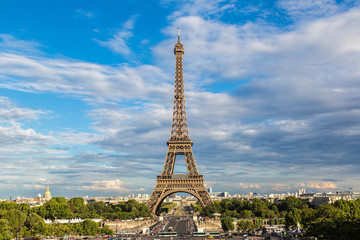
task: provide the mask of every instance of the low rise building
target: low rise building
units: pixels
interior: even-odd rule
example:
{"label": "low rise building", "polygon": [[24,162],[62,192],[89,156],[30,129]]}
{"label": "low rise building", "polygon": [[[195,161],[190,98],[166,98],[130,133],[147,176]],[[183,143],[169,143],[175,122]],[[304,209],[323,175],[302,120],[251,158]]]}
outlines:
{"label": "low rise building", "polygon": [[338,200],[342,199],[347,200],[356,200],[360,198],[360,193],[355,193],[351,191],[339,191],[335,192],[323,193],[314,194],[312,199],[310,199],[310,203],[317,207],[321,205],[329,204],[333,203]]}
{"label": "low rise building", "polygon": [[48,201],[51,200],[51,193],[49,189],[49,187],[48,186],[44,194],[44,198],[43,196],[42,198],[40,192],[37,197],[32,197],[28,198],[26,197],[22,197],[18,196],[13,202],[20,204],[25,203],[30,205],[30,207],[42,206],[44,204]]}

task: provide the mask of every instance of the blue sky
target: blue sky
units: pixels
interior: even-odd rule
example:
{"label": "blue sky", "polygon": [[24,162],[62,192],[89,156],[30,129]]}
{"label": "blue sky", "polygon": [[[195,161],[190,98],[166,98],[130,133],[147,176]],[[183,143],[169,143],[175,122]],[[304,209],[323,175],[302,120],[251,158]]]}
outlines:
{"label": "blue sky", "polygon": [[[215,190],[235,193],[260,192],[292,192],[301,187],[317,192],[353,189],[360,192],[360,149],[360,101],[359,96],[360,80],[360,5],[356,1],[306,0],[252,1],[214,0],[164,1],[13,1],[0,2],[0,153],[0,198],[23,196],[35,196],[49,185],[54,196],[115,196],[133,193],[151,193],[155,184],[155,176],[160,174],[164,162],[171,126],[175,59],[172,51],[177,39],[177,28],[181,27],[181,40],[185,47],[184,67],[188,122],[195,157],[200,173],[205,175],[205,182]],[[183,169],[179,158],[177,168]]]}

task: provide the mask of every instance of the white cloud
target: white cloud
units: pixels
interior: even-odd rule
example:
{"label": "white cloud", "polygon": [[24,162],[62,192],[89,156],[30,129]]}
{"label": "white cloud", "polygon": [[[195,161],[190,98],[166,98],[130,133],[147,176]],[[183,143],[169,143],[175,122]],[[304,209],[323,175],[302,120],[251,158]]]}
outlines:
{"label": "white cloud", "polygon": [[95,181],[89,186],[82,186],[82,189],[85,190],[107,191],[126,192],[127,192],[131,191],[123,186],[129,185],[128,183],[124,183],[124,182],[118,179],[116,180],[111,180]]}
{"label": "white cloud", "polygon": [[21,91],[42,92],[51,92],[71,94],[76,95],[93,102],[118,101],[125,99],[143,99],[151,97],[160,97],[169,89],[170,85],[162,81],[166,75],[157,67],[144,65],[134,68],[125,66],[115,67],[111,67],[89,63],[60,59],[53,59],[37,57],[28,57],[12,54],[2,53],[0,56],[0,73],[7,77],[0,83],[0,87]]}
{"label": "white cloud", "polygon": [[11,108],[6,111],[0,109],[0,117],[4,118],[0,122],[0,140],[2,143],[0,150],[1,154],[6,155],[10,154],[11,155],[36,154],[48,154],[51,152],[55,153],[55,154],[60,152],[49,149],[52,143],[54,143],[55,139],[48,135],[36,132],[33,128],[23,128],[21,123],[17,122],[17,121],[25,119],[36,119],[38,118],[37,114],[42,114],[45,112],[31,110],[31,109],[18,108],[14,107],[16,108]]}
{"label": "white cloud", "polygon": [[130,32],[126,31],[123,31],[119,32],[110,39],[106,41],[95,40],[102,46],[110,49],[114,52],[123,55],[129,55],[131,52],[130,48],[127,45],[127,41],[132,35]]}
{"label": "white cloud", "polygon": [[[343,77],[352,77],[353,73],[358,74],[358,61],[356,61],[359,49],[359,28],[356,27],[359,20],[359,11],[355,9],[348,12],[339,14],[329,18],[325,18],[302,25],[298,25],[294,31],[284,32],[270,26],[255,24],[250,22],[241,25],[227,24],[217,21],[204,19],[198,16],[182,17],[177,19],[166,31],[169,35],[175,36],[176,26],[182,26],[182,41],[185,47],[185,54],[184,58],[187,74],[193,79],[210,79],[199,84],[207,84],[211,81],[231,81],[252,78],[261,78],[265,76],[270,79],[276,77],[289,81],[284,87],[294,84],[301,90],[309,84],[309,80],[314,81],[322,87],[328,77],[330,81],[338,74],[347,74]],[[169,62],[171,55],[164,52],[169,51],[161,46],[170,44],[170,42],[162,42],[155,51],[162,57],[166,56],[164,61]],[[348,69],[352,71],[348,73],[340,69]],[[323,73],[322,80],[318,79],[319,75]],[[283,84],[282,81],[275,84]]]}
{"label": "white cloud", "polygon": [[41,45],[38,43],[33,41],[25,40],[21,40],[17,39],[13,36],[8,34],[0,34],[0,49],[4,52],[20,52],[23,54],[29,54],[29,53],[33,54],[37,54],[41,53],[38,49]]}
{"label": "white cloud", "polygon": [[98,40],[96,39],[95,41],[102,46],[108,48],[114,52],[126,56],[131,54],[131,50],[129,46],[128,45],[128,41],[133,35],[132,31],[134,27],[135,22],[138,15],[132,15],[123,25],[122,29],[116,33],[113,37],[105,41]]}
{"label": "white cloud", "polygon": [[291,189],[291,187],[287,184],[274,184],[271,189],[275,191],[281,192],[286,191]]}
{"label": "white cloud", "polygon": [[235,10],[235,6],[234,1],[224,0],[187,0],[179,2],[172,0],[165,0],[161,2],[165,5],[174,4],[178,4],[177,9],[168,17],[171,19],[175,19],[184,16],[203,16],[205,17],[210,16],[214,17],[219,16],[230,10]]}
{"label": "white cloud", "polygon": [[315,17],[331,15],[338,12],[341,8],[334,0],[281,0],[277,2],[277,3],[279,7],[284,9],[290,15],[294,17],[300,18],[311,17]]}
{"label": "white cloud", "polygon": [[37,184],[23,184],[23,187],[27,189],[32,189],[41,190],[45,190],[46,188],[46,186]]}
{"label": "white cloud", "polygon": [[261,188],[259,184],[251,184],[239,183],[238,188],[245,189],[259,189]]}
{"label": "white cloud", "polygon": [[36,110],[25,108],[21,108],[12,103],[9,98],[0,96],[0,123],[3,122],[13,123],[14,121],[25,120],[37,120],[42,115],[46,115],[51,114],[51,112],[47,110]]}
{"label": "white cloud", "polygon": [[51,137],[47,136],[37,133],[32,129],[31,128],[27,129],[22,129],[19,124],[14,123],[10,126],[6,127],[0,126],[0,137],[2,144],[6,145],[27,144],[33,144],[38,145],[36,144],[42,145],[46,142],[50,142],[52,139]]}
{"label": "white cloud", "polygon": [[40,178],[36,179],[36,181],[44,184],[45,183],[47,183],[47,179],[45,178]]}
{"label": "white cloud", "polygon": [[330,189],[336,189],[338,186],[334,183],[330,181],[318,181],[314,182],[306,182],[308,183],[301,182],[297,183],[296,186],[303,187],[307,187],[313,189],[319,189],[323,190]]}
{"label": "white cloud", "polygon": [[45,110],[35,110],[27,108],[22,108],[17,106],[6,97],[0,97],[0,140],[3,144],[0,148],[0,153],[3,155],[16,155],[20,156],[26,154],[49,154],[50,152],[59,153],[59,151],[54,151],[49,148],[55,140],[54,138],[48,135],[40,133],[31,128],[25,128],[21,122],[24,121],[38,120],[43,116],[50,114],[52,112]]}
{"label": "white cloud", "polygon": [[71,144],[82,145],[88,145],[94,143],[92,142],[101,141],[104,137],[104,136],[100,134],[84,132],[73,132],[70,130],[66,132],[53,132],[52,134],[55,138],[56,136],[57,142],[58,144],[65,143],[69,145]]}
{"label": "white cloud", "polygon": [[76,12],[76,17],[85,17],[91,19],[89,18],[94,18],[95,16],[94,12],[85,10],[83,9],[76,9],[75,14]]}

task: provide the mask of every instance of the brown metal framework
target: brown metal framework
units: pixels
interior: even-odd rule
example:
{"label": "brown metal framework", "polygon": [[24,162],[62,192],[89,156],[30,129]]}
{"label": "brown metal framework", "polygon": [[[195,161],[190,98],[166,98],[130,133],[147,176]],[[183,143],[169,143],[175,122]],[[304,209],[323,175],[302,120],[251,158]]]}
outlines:
{"label": "brown metal framework", "polygon": [[[199,175],[193,154],[192,149],[193,142],[189,139],[189,133],[187,123],[185,101],[183,70],[183,60],[184,48],[180,41],[180,33],[178,36],[178,41],[175,46],[174,51],[176,59],[175,75],[174,98],[173,118],[170,139],[167,143],[168,147],[167,155],[165,160],[163,169],[161,175],[157,176],[156,184],[155,188],[147,202],[148,209],[154,216],[158,207],[164,199],[172,193],[181,192],[186,192],[196,197],[203,207],[212,204],[212,201],[203,183],[203,175]],[[188,174],[174,174],[174,168],[176,155],[185,155],[185,160],[187,168]]]}

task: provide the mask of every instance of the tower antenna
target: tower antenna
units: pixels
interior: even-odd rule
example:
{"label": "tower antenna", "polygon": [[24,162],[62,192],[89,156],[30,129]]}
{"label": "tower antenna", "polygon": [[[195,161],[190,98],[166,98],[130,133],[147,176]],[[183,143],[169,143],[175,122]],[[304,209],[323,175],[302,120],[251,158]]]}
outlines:
{"label": "tower antenna", "polygon": [[178,43],[180,43],[180,28],[178,26]]}

